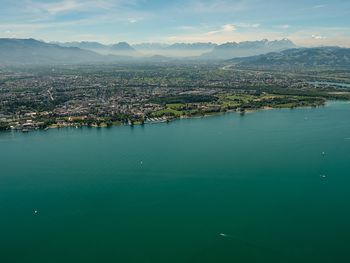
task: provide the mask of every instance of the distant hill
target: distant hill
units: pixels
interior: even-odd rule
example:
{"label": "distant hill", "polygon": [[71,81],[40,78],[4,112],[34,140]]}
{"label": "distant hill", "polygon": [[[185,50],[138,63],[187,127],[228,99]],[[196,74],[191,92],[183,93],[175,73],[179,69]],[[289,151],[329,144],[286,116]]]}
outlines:
{"label": "distant hill", "polygon": [[[274,41],[259,41],[236,43],[229,43],[218,46],[212,43],[176,44],[163,47],[162,50],[170,50],[168,54],[173,54],[177,52],[182,55],[187,54],[185,50],[195,50],[199,51],[214,45],[213,51],[206,54],[210,54],[209,59],[220,57],[221,59],[228,58],[232,56],[237,56],[226,61],[239,67],[252,68],[282,69],[299,68],[350,68],[350,49],[337,47],[299,48],[295,48],[253,56],[248,55],[254,53],[266,52],[272,49],[283,49],[294,44],[288,40]],[[160,62],[184,59],[160,54],[154,55],[142,56],[136,49],[125,42],[121,42],[110,46],[106,46],[96,42],[72,42],[71,45],[77,45],[85,48],[73,47],[67,47],[60,45],[44,42],[33,39],[12,39],[0,38],[0,66],[13,65],[46,64],[72,64],[95,63],[111,63],[123,61],[132,61]],[[105,50],[106,56],[89,50],[90,48]],[[196,61],[204,56],[199,57],[192,57],[191,60]],[[219,50],[220,56],[212,55]],[[244,53],[248,57],[241,57]],[[208,59],[205,55],[204,59]]]}
{"label": "distant hill", "polygon": [[50,44],[32,39],[0,39],[0,65],[14,65],[37,64],[75,64],[86,63],[107,62],[117,60],[117,57],[108,57],[100,55],[91,51],[85,50],[75,47],[64,47],[54,44]]}
{"label": "distant hill", "polygon": [[271,53],[257,56],[242,58],[231,59],[230,62],[235,64],[240,67],[259,68],[276,68],[274,69],[300,68],[350,68],[350,48],[330,47],[320,47],[316,48],[309,48],[291,49],[280,52]]}
{"label": "distant hill", "polygon": [[170,46],[169,44],[157,43],[140,43],[138,44],[134,44],[131,46],[137,50],[160,50],[165,49]]}
{"label": "distant hill", "polygon": [[62,47],[74,47],[86,50],[88,50],[104,55],[114,55],[124,57],[134,57],[143,55],[139,53],[131,46],[126,42],[121,42],[111,45],[105,45],[98,42],[92,42],[84,41],[82,42],[67,42],[63,43],[59,42],[55,42],[51,43],[54,44],[58,45]]}
{"label": "distant hill", "polygon": [[200,42],[196,43],[175,43],[165,48],[168,50],[210,50],[214,49],[217,45],[218,44],[210,43],[203,43]]}
{"label": "distant hill", "polygon": [[119,56],[140,57],[146,56],[147,57],[157,55],[176,58],[192,57],[190,58],[198,57],[203,60],[221,60],[239,57],[244,57],[265,54],[271,52],[277,52],[296,47],[293,42],[287,39],[283,39],[278,41],[270,41],[266,40],[256,41],[249,41],[238,43],[232,42],[219,45],[211,42],[205,43],[176,43],[172,44],[152,43],[145,43],[130,45],[126,42],[121,42],[111,45],[106,45],[96,42],[83,42],[53,43],[65,47],[75,47],[96,52],[100,54],[107,55],[111,54]]}
{"label": "distant hill", "polygon": [[199,43],[176,43],[172,44],[152,43],[147,43],[137,44],[133,45],[134,48],[144,54],[149,56],[152,55],[160,55],[170,57],[188,57],[199,56],[204,53],[212,51],[217,44],[211,43],[203,43],[197,42]]}
{"label": "distant hill", "polygon": [[217,46],[210,52],[203,54],[200,58],[207,59],[215,59],[219,60],[232,58],[253,56],[273,52],[279,52],[288,49],[295,48],[296,46],[294,43],[287,39],[281,39],[283,40],[270,41],[266,40],[256,41],[249,41],[237,43],[235,42],[222,44]]}
{"label": "distant hill", "polygon": [[60,46],[67,47],[76,47],[81,49],[94,50],[99,50],[108,48],[109,47],[98,42],[92,42],[84,41],[82,42],[68,42],[64,43],[56,42],[52,42],[52,44],[56,44]]}
{"label": "distant hill", "polygon": [[116,44],[115,44],[110,47],[111,50],[126,51],[134,51],[136,50],[132,47],[126,42],[120,42]]}
{"label": "distant hill", "polygon": [[126,42],[120,42],[118,43],[113,45],[109,47],[109,53],[114,55],[129,56],[135,57],[136,56],[140,56],[143,54],[138,53],[136,49],[131,46]]}

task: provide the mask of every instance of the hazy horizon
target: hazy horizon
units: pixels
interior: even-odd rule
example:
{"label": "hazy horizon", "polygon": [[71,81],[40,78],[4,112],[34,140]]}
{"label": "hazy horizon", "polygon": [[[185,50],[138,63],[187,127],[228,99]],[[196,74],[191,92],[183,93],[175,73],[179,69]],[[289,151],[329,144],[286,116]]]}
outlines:
{"label": "hazy horizon", "polygon": [[261,42],[265,40],[270,42],[277,41],[288,40],[295,44],[299,48],[304,48],[330,47],[332,46],[337,47],[350,48],[350,43],[349,45],[333,44],[329,44],[325,43],[325,44],[319,43],[321,44],[305,45],[299,45],[295,42],[288,38],[266,39],[267,38],[261,39],[255,39],[238,41],[232,40],[233,41],[219,42],[210,41],[206,42],[188,42],[184,41],[172,42],[158,42],[152,41],[146,42],[148,41],[140,42],[131,42],[121,39],[114,42],[104,42],[96,40],[90,39],[92,40],[73,40],[69,41],[59,40],[49,40],[41,39],[33,37],[20,38],[14,37],[0,37],[0,39],[11,39],[26,40],[33,39],[42,42],[50,44],[58,44],[81,43],[96,43],[101,44],[108,47],[113,45],[122,43],[126,43],[133,47],[143,45],[163,45],[163,48],[169,47],[173,45],[180,44],[211,44],[219,46],[220,45],[232,43],[236,43],[238,44],[246,42]]}
{"label": "hazy horizon", "polygon": [[163,47],[167,47],[171,46],[175,44],[189,44],[187,45],[196,44],[207,44],[220,45],[230,43],[236,43],[238,44],[246,42],[255,42],[270,41],[268,42],[277,41],[288,40],[293,42],[295,44],[293,41],[287,38],[271,39],[256,39],[240,41],[233,41],[235,40],[219,43],[221,42],[212,42],[214,41],[203,42],[197,41],[199,42],[187,42],[183,41],[173,42],[151,42],[153,41],[146,42],[148,41],[140,42],[129,42],[125,40],[116,40],[116,42],[113,42],[107,43],[96,40],[77,40],[65,41],[61,40],[49,41],[44,39],[40,39],[33,37],[20,38],[14,37],[0,37],[0,39],[10,39],[27,40],[32,39],[46,43],[62,43],[60,44],[69,43],[98,43],[107,46],[111,46],[116,44],[125,43],[129,44],[130,46],[149,45],[163,45]]}
{"label": "hazy horizon", "polygon": [[323,46],[334,45],[346,47],[350,47],[350,30],[349,26],[350,2],[342,0],[329,1],[315,0],[302,1],[252,0],[229,1],[225,0],[178,0],[170,2],[142,0],[120,1],[104,0],[93,1],[71,0],[20,0],[16,1],[2,0],[0,14],[0,38],[32,38],[49,42],[95,41],[105,44],[110,44],[124,41],[131,44],[146,43],[183,43],[210,42],[220,44],[228,42],[254,41],[263,39],[276,40],[285,38],[289,39],[299,46]]}

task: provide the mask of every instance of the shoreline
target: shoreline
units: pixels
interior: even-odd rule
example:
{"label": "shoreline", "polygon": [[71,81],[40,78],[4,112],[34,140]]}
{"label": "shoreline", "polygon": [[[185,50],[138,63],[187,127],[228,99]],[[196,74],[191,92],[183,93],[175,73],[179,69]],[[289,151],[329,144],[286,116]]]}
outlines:
{"label": "shoreline", "polygon": [[63,125],[56,124],[43,128],[37,128],[28,130],[12,129],[4,130],[0,131],[0,133],[9,132],[15,132],[26,133],[34,131],[46,131],[54,129],[73,128],[73,129],[90,128],[100,129],[105,128],[110,128],[124,126],[131,126],[129,127],[151,125],[155,124],[168,123],[179,120],[184,119],[197,119],[210,117],[222,115],[230,113],[234,113],[239,114],[242,116],[259,111],[281,110],[286,109],[294,110],[295,109],[316,109],[322,107],[327,107],[330,103],[339,102],[345,102],[350,103],[350,101],[344,100],[328,100],[323,103],[325,104],[315,106],[313,105],[308,106],[286,107],[273,107],[267,106],[260,108],[246,110],[242,111],[241,109],[222,111],[224,112],[214,112],[209,114],[207,113],[203,115],[183,115],[179,117],[166,118],[161,121],[149,122],[139,123],[141,122],[135,122],[134,124],[126,123],[121,123],[109,125],[95,125],[97,124],[90,125],[78,123],[71,123]]}

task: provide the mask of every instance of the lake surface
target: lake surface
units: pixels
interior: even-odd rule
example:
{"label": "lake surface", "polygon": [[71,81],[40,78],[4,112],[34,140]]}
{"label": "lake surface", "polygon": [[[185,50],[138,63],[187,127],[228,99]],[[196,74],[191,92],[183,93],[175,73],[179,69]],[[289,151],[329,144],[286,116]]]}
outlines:
{"label": "lake surface", "polygon": [[199,119],[185,119],[166,124],[98,129],[66,129],[21,133],[0,133],[0,263],[46,262],[153,262],[202,262],[288,262],[309,263],[350,262],[350,103],[333,102],[323,108],[309,109],[259,111],[242,116],[234,113]]}

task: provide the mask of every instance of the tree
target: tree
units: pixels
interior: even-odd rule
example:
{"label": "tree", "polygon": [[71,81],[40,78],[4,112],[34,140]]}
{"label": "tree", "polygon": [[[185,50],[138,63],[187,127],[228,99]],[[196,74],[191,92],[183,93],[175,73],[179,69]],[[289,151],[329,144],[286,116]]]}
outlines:
{"label": "tree", "polygon": [[0,123],[0,131],[4,131],[9,129],[9,127],[7,123],[1,122]]}

